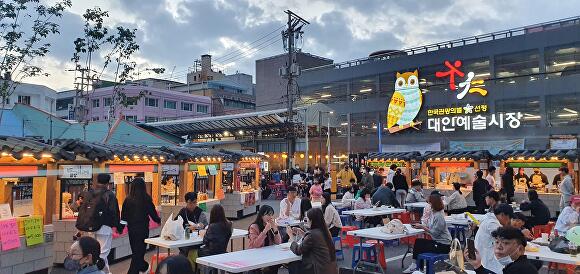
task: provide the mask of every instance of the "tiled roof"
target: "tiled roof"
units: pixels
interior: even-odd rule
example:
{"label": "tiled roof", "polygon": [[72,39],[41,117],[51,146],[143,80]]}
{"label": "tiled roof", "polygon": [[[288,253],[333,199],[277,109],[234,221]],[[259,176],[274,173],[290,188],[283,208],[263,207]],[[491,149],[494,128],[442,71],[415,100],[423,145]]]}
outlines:
{"label": "tiled roof", "polygon": [[143,156],[160,158],[163,157],[168,160],[173,159],[174,155],[157,148],[140,145],[107,144],[87,142],[76,139],[68,139],[64,140],[59,140],[58,146],[63,149],[82,155],[86,158],[91,160],[100,161],[113,160],[115,155],[122,159],[126,157],[131,159],[135,156],[143,157]]}
{"label": "tiled roof", "polygon": [[39,159],[44,158],[41,156],[49,156],[56,160],[75,160],[76,158],[75,154],[65,150],[39,141],[31,138],[0,136],[0,148],[2,153],[10,154],[16,159],[22,159],[24,154],[31,154],[34,158]]}
{"label": "tiled roof", "polygon": [[377,152],[372,152],[368,154],[368,158],[371,159],[375,159],[375,158],[384,160],[389,159],[394,159],[406,161],[415,160],[419,160],[421,159],[421,155],[418,151],[414,151],[412,152],[385,152],[381,153]]}
{"label": "tiled roof", "polygon": [[489,151],[485,150],[478,151],[428,151],[423,154],[423,158],[426,160],[433,158],[433,159],[438,158],[449,158],[447,159],[456,158],[464,158],[474,160],[488,159],[492,159],[492,155]]}
{"label": "tiled roof", "polygon": [[575,160],[578,159],[578,150],[572,149],[564,149],[560,150],[554,149],[550,149],[546,150],[502,150],[496,155],[496,159],[501,160],[505,160],[511,158],[521,158],[519,157],[532,158],[538,160],[542,158],[548,158],[557,157],[561,159]]}

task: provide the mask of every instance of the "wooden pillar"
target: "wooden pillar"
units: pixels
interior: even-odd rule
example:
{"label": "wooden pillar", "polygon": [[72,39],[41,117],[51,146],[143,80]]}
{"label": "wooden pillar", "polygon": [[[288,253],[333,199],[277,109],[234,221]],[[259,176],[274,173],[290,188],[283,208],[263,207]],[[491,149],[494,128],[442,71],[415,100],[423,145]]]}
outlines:
{"label": "wooden pillar", "polygon": [[12,195],[11,194],[12,188],[12,184],[2,179],[0,179],[0,204],[6,203],[10,204],[11,199]]}
{"label": "wooden pillar", "polygon": [[115,186],[116,190],[116,195],[118,202],[118,203],[121,208],[123,203],[127,195],[127,185],[124,183],[120,184],[116,184]]}
{"label": "wooden pillar", "polygon": [[215,197],[217,192],[219,191],[223,191],[222,178],[223,180],[222,176],[223,172],[222,172],[220,164],[218,162],[217,167],[217,173],[214,177],[215,183],[214,197]]}
{"label": "wooden pillar", "polygon": [[33,215],[43,216],[44,223],[47,224],[47,201],[48,197],[47,192],[47,177],[33,177]]}
{"label": "wooden pillar", "polygon": [[160,205],[161,189],[160,185],[161,183],[162,169],[161,164],[158,164],[158,172],[154,172],[153,174],[152,191],[151,189],[152,195],[152,199],[155,206]]}
{"label": "wooden pillar", "polygon": [[185,193],[187,193],[187,172],[189,164],[190,163],[185,163],[181,165],[180,164],[179,179],[179,194],[178,201],[181,202],[185,202],[184,197]]}
{"label": "wooden pillar", "polygon": [[184,194],[188,192],[192,192],[194,189],[194,179],[193,172],[191,172],[188,170],[187,170],[185,175],[186,179],[186,191],[182,194],[186,195]]}
{"label": "wooden pillar", "polygon": [[[46,203],[46,207],[44,217],[45,215],[44,221],[46,225],[52,223],[53,215],[58,211],[60,200],[60,182],[57,176],[58,172],[48,172],[49,176],[47,176],[46,185],[46,196],[47,194]],[[47,171],[57,171],[58,169],[57,164],[47,164]],[[51,195],[55,193],[58,195]]]}
{"label": "wooden pillar", "polygon": [[255,188],[260,186],[260,165],[258,161],[257,166],[255,169],[255,181],[253,187]]}

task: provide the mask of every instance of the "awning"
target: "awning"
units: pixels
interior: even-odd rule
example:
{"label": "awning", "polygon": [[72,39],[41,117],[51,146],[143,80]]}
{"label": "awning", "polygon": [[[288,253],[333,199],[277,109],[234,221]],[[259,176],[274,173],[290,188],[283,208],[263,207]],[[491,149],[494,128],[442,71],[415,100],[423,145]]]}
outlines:
{"label": "awning", "polygon": [[174,146],[171,147],[167,146],[159,148],[163,151],[173,154],[175,159],[179,161],[185,161],[204,158],[220,158],[226,160],[231,159],[230,155],[214,150],[209,149],[195,148],[182,147]]}
{"label": "awning", "polygon": [[549,159],[556,158],[556,160],[560,159],[566,159],[572,161],[578,159],[578,150],[574,149],[564,149],[560,150],[552,149],[546,150],[502,150],[496,155],[496,159],[501,160],[506,160],[512,158],[518,159],[522,157],[527,160],[539,160],[543,158]]}
{"label": "awning", "polygon": [[133,160],[135,156],[142,157],[144,156],[149,157],[155,157],[159,159],[163,158],[169,160],[174,158],[173,154],[161,150],[157,148],[140,145],[107,144],[87,142],[75,139],[67,139],[65,140],[59,140],[57,146],[65,150],[73,152],[77,155],[81,155],[88,159],[96,161],[101,161],[114,160],[115,155],[121,159],[128,158]]}
{"label": "awning", "polygon": [[52,158],[56,160],[75,160],[76,158],[75,154],[54,146],[40,142],[31,138],[0,136],[0,145],[1,153],[10,154],[16,159],[21,159],[27,154],[29,154],[37,160],[43,158],[43,156]]}
{"label": "awning", "polygon": [[438,158],[441,160],[453,160],[454,157],[456,161],[457,160],[461,160],[461,158],[465,158],[467,160],[474,160],[476,161],[484,159],[492,159],[492,155],[486,150],[482,150],[478,151],[435,151],[437,152],[430,151],[423,153],[423,160],[434,160]]}
{"label": "awning", "polygon": [[372,159],[385,160],[402,160],[404,161],[419,160],[421,159],[421,155],[419,152],[415,151],[413,152],[387,152],[383,153],[373,152],[369,153],[368,156],[369,161],[374,160]]}
{"label": "awning", "polygon": [[174,134],[183,135],[199,133],[215,133],[234,130],[256,130],[282,126],[285,121],[286,110],[282,109],[265,111],[229,115],[201,118],[185,119],[159,122],[147,123],[147,125]]}

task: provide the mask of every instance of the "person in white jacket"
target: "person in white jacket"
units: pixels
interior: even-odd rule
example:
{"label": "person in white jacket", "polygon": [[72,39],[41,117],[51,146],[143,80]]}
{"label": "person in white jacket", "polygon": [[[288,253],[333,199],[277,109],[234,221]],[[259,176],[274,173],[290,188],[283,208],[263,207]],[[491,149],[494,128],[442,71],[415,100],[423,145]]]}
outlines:
{"label": "person in white jacket", "polygon": [[511,218],[513,214],[513,208],[507,204],[499,204],[494,210],[487,213],[480,225],[475,237],[475,246],[481,257],[481,263],[483,267],[495,273],[502,273],[503,266],[499,262],[495,256],[494,251],[494,239],[492,236],[492,232],[503,226],[509,226],[511,222]]}
{"label": "person in white jacket", "polygon": [[460,184],[454,181],[453,186],[455,190],[446,200],[449,214],[459,214],[463,213],[468,210],[467,209],[467,202],[460,189]]}
{"label": "person in white jacket", "polygon": [[556,222],[555,229],[558,233],[558,235],[564,235],[568,230],[577,225],[580,224],[580,195],[574,195],[570,200],[570,206],[565,207],[560,214]]}

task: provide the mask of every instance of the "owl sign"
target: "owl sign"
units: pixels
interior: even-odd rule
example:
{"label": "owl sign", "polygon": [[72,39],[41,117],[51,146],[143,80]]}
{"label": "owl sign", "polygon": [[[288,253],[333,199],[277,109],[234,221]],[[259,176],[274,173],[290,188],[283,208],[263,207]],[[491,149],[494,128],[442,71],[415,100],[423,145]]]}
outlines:
{"label": "owl sign", "polygon": [[389,133],[394,133],[411,127],[419,130],[414,126],[421,124],[421,122],[414,122],[414,120],[418,114],[422,104],[422,93],[419,87],[418,71],[416,70],[412,72],[396,73],[395,90],[388,107],[387,118],[387,126]]}

